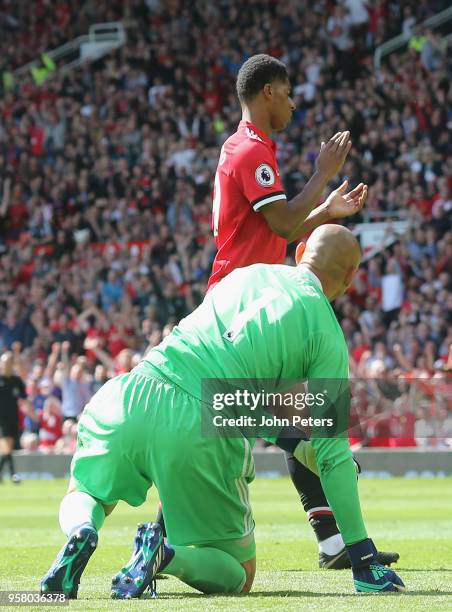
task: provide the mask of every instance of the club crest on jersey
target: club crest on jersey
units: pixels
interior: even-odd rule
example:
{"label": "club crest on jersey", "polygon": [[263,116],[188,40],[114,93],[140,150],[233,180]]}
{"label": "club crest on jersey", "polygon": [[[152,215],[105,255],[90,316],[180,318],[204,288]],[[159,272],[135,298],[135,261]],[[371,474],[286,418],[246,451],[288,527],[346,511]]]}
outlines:
{"label": "club crest on jersey", "polygon": [[255,177],[258,184],[264,187],[270,187],[274,185],[275,179],[275,174],[272,168],[267,164],[262,164],[258,166],[255,172]]}

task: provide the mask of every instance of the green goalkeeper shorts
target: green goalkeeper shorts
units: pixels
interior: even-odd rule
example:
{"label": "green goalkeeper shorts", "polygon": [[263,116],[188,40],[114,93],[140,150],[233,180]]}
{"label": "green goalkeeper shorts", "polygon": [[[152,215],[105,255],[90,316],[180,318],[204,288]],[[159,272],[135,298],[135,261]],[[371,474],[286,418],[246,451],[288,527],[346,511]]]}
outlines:
{"label": "green goalkeeper shorts", "polygon": [[243,544],[250,543],[254,525],[248,494],[248,485],[254,478],[254,463],[249,442],[244,438],[203,437],[201,433],[201,402],[160,376],[148,363],[141,363],[130,373],[118,376],[106,383],[93,397],[85,409],[79,423],[77,449],[72,462],[71,471],[78,488],[105,504],[114,504],[120,499],[133,506],[141,505],[145,501],[148,489],[155,483],[162,503],[168,539],[174,545],[207,545],[220,541],[242,540]]}

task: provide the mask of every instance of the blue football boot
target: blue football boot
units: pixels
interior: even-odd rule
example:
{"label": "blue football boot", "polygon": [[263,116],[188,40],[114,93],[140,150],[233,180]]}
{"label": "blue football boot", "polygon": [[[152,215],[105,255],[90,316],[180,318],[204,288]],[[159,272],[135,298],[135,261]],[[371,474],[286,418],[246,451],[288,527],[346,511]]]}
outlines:
{"label": "blue football boot", "polygon": [[50,569],[42,579],[40,588],[42,593],[63,593],[70,599],[76,599],[77,595],[80,578],[87,564],[89,559],[97,547],[98,537],[96,530],[92,526],[86,525],[77,529],[60,551]]}
{"label": "blue football boot", "polygon": [[162,528],[158,523],[148,522],[139,525],[134,542],[134,549],[130,560],[112,579],[111,597],[121,599],[139,598],[149,587],[152,596],[156,598],[156,587],[155,578],[158,572],[169,563],[174,554],[171,548],[165,545]]}

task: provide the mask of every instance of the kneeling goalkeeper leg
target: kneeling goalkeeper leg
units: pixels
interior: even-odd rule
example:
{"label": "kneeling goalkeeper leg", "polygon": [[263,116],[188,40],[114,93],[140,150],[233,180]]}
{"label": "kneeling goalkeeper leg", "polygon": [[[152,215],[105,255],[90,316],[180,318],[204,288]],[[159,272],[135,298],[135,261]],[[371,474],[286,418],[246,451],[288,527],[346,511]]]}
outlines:
{"label": "kneeling goalkeeper leg", "polygon": [[128,563],[116,574],[112,581],[112,598],[127,599],[140,597],[148,588],[156,598],[155,576],[159,573],[173,575],[186,584],[206,594],[219,594],[249,592],[253,581],[255,570],[255,550],[254,537],[247,537],[247,547],[240,541],[211,542],[207,545],[191,546],[171,545],[164,541],[162,527],[157,523],[144,523],[138,527],[132,556]]}
{"label": "kneeling goalkeeper leg", "polygon": [[[250,577],[242,564],[230,554],[213,546],[205,547],[195,547],[173,546],[175,554],[172,560],[162,572],[175,576],[188,585],[206,594],[233,593],[246,592],[251,588]],[[250,559],[252,564],[255,559]]]}

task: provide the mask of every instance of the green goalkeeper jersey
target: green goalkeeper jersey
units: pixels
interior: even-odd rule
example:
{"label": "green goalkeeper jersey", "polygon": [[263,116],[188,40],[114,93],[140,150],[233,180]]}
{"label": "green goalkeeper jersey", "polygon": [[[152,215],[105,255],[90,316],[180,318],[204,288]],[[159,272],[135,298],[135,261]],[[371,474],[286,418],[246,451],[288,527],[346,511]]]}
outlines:
{"label": "green goalkeeper jersey", "polygon": [[201,380],[209,378],[240,378],[276,380],[286,379],[299,380],[307,378],[348,378],[348,353],[343,334],[330,304],[323,293],[317,278],[301,268],[279,265],[256,264],[249,267],[235,270],[209,292],[200,306],[180,323],[162,343],[147,354],[146,358],[171,380],[201,400]]}
{"label": "green goalkeeper jersey", "polygon": [[[193,396],[202,400],[202,379],[241,379],[273,381],[274,391],[284,381],[301,381],[306,379],[325,388],[322,379],[342,381],[335,387],[337,391],[348,378],[348,352],[344,336],[329,302],[323,293],[320,283],[314,275],[302,267],[258,264],[235,270],[211,290],[197,309],[183,320],[159,346],[149,351],[145,358],[168,379]],[[367,537],[360,511],[356,480],[356,473],[347,437],[339,436],[333,437],[313,437],[312,442],[323,488],[346,543],[351,544]],[[348,404],[341,409],[348,412]]]}

